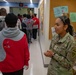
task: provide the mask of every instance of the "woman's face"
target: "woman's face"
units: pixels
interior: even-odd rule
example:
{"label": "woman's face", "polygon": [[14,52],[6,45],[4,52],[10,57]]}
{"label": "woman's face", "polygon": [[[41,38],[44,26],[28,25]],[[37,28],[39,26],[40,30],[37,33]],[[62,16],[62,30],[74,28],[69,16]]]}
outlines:
{"label": "woman's face", "polygon": [[54,25],[55,31],[57,34],[63,34],[65,31],[66,33],[67,25],[64,25],[60,18],[57,18],[55,22],[55,27]]}

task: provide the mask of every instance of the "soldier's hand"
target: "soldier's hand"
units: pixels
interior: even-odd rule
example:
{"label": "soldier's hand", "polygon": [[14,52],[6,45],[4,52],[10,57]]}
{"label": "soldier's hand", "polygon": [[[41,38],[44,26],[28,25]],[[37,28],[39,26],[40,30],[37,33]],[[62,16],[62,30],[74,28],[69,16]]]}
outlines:
{"label": "soldier's hand", "polygon": [[51,50],[46,50],[48,51],[44,52],[44,55],[47,57],[52,57],[54,54],[55,53]]}

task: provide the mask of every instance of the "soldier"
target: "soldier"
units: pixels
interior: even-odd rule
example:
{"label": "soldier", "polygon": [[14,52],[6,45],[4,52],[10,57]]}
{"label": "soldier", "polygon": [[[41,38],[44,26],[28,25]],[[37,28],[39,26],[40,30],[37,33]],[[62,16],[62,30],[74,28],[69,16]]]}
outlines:
{"label": "soldier", "polygon": [[73,47],[72,56],[72,60],[74,65],[73,66],[73,75],[76,75],[76,32],[75,31],[73,35],[75,40],[74,44],[75,46]]}
{"label": "soldier", "polygon": [[74,45],[73,46],[74,42],[73,33],[73,28],[70,23],[70,19],[68,17],[64,16],[61,16],[56,19],[54,29],[55,27],[55,32],[58,33],[54,35],[51,42],[50,48],[51,49],[47,51],[43,54],[47,57],[51,57],[51,59],[50,63],[48,67],[48,71],[47,75],[73,75],[72,72],[73,74],[72,69],[72,68],[74,61],[71,59],[74,58],[72,55],[74,51],[73,49]]}

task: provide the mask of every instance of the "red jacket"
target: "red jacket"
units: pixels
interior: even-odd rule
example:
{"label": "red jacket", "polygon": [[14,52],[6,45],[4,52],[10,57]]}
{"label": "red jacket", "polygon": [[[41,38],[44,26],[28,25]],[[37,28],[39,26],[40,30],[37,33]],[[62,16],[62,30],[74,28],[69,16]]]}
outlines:
{"label": "red jacket", "polygon": [[11,39],[5,38],[7,39],[4,39],[3,43],[3,47],[6,53],[6,56],[4,60],[0,62],[0,70],[3,72],[12,72],[22,69],[24,65],[28,66],[29,64],[28,65],[29,58],[29,54],[28,45],[25,33],[20,40],[16,40],[16,41]]}
{"label": "red jacket", "polygon": [[40,27],[39,19],[35,17],[33,18],[34,22],[33,26],[36,25],[38,25],[38,30]]}

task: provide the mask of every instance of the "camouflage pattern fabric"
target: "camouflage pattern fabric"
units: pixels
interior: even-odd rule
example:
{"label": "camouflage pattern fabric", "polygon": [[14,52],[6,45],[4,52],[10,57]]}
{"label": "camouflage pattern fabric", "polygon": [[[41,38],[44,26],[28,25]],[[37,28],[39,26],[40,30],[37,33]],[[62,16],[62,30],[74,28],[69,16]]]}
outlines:
{"label": "camouflage pattern fabric", "polygon": [[60,38],[60,36],[56,34],[54,36],[52,39],[50,47],[50,51],[51,50],[55,53],[50,62],[49,66],[48,67],[48,71],[47,75],[73,75],[72,67],[74,62],[76,58],[76,52],[75,43],[73,42],[75,42],[73,37],[68,33],[62,38]]}

